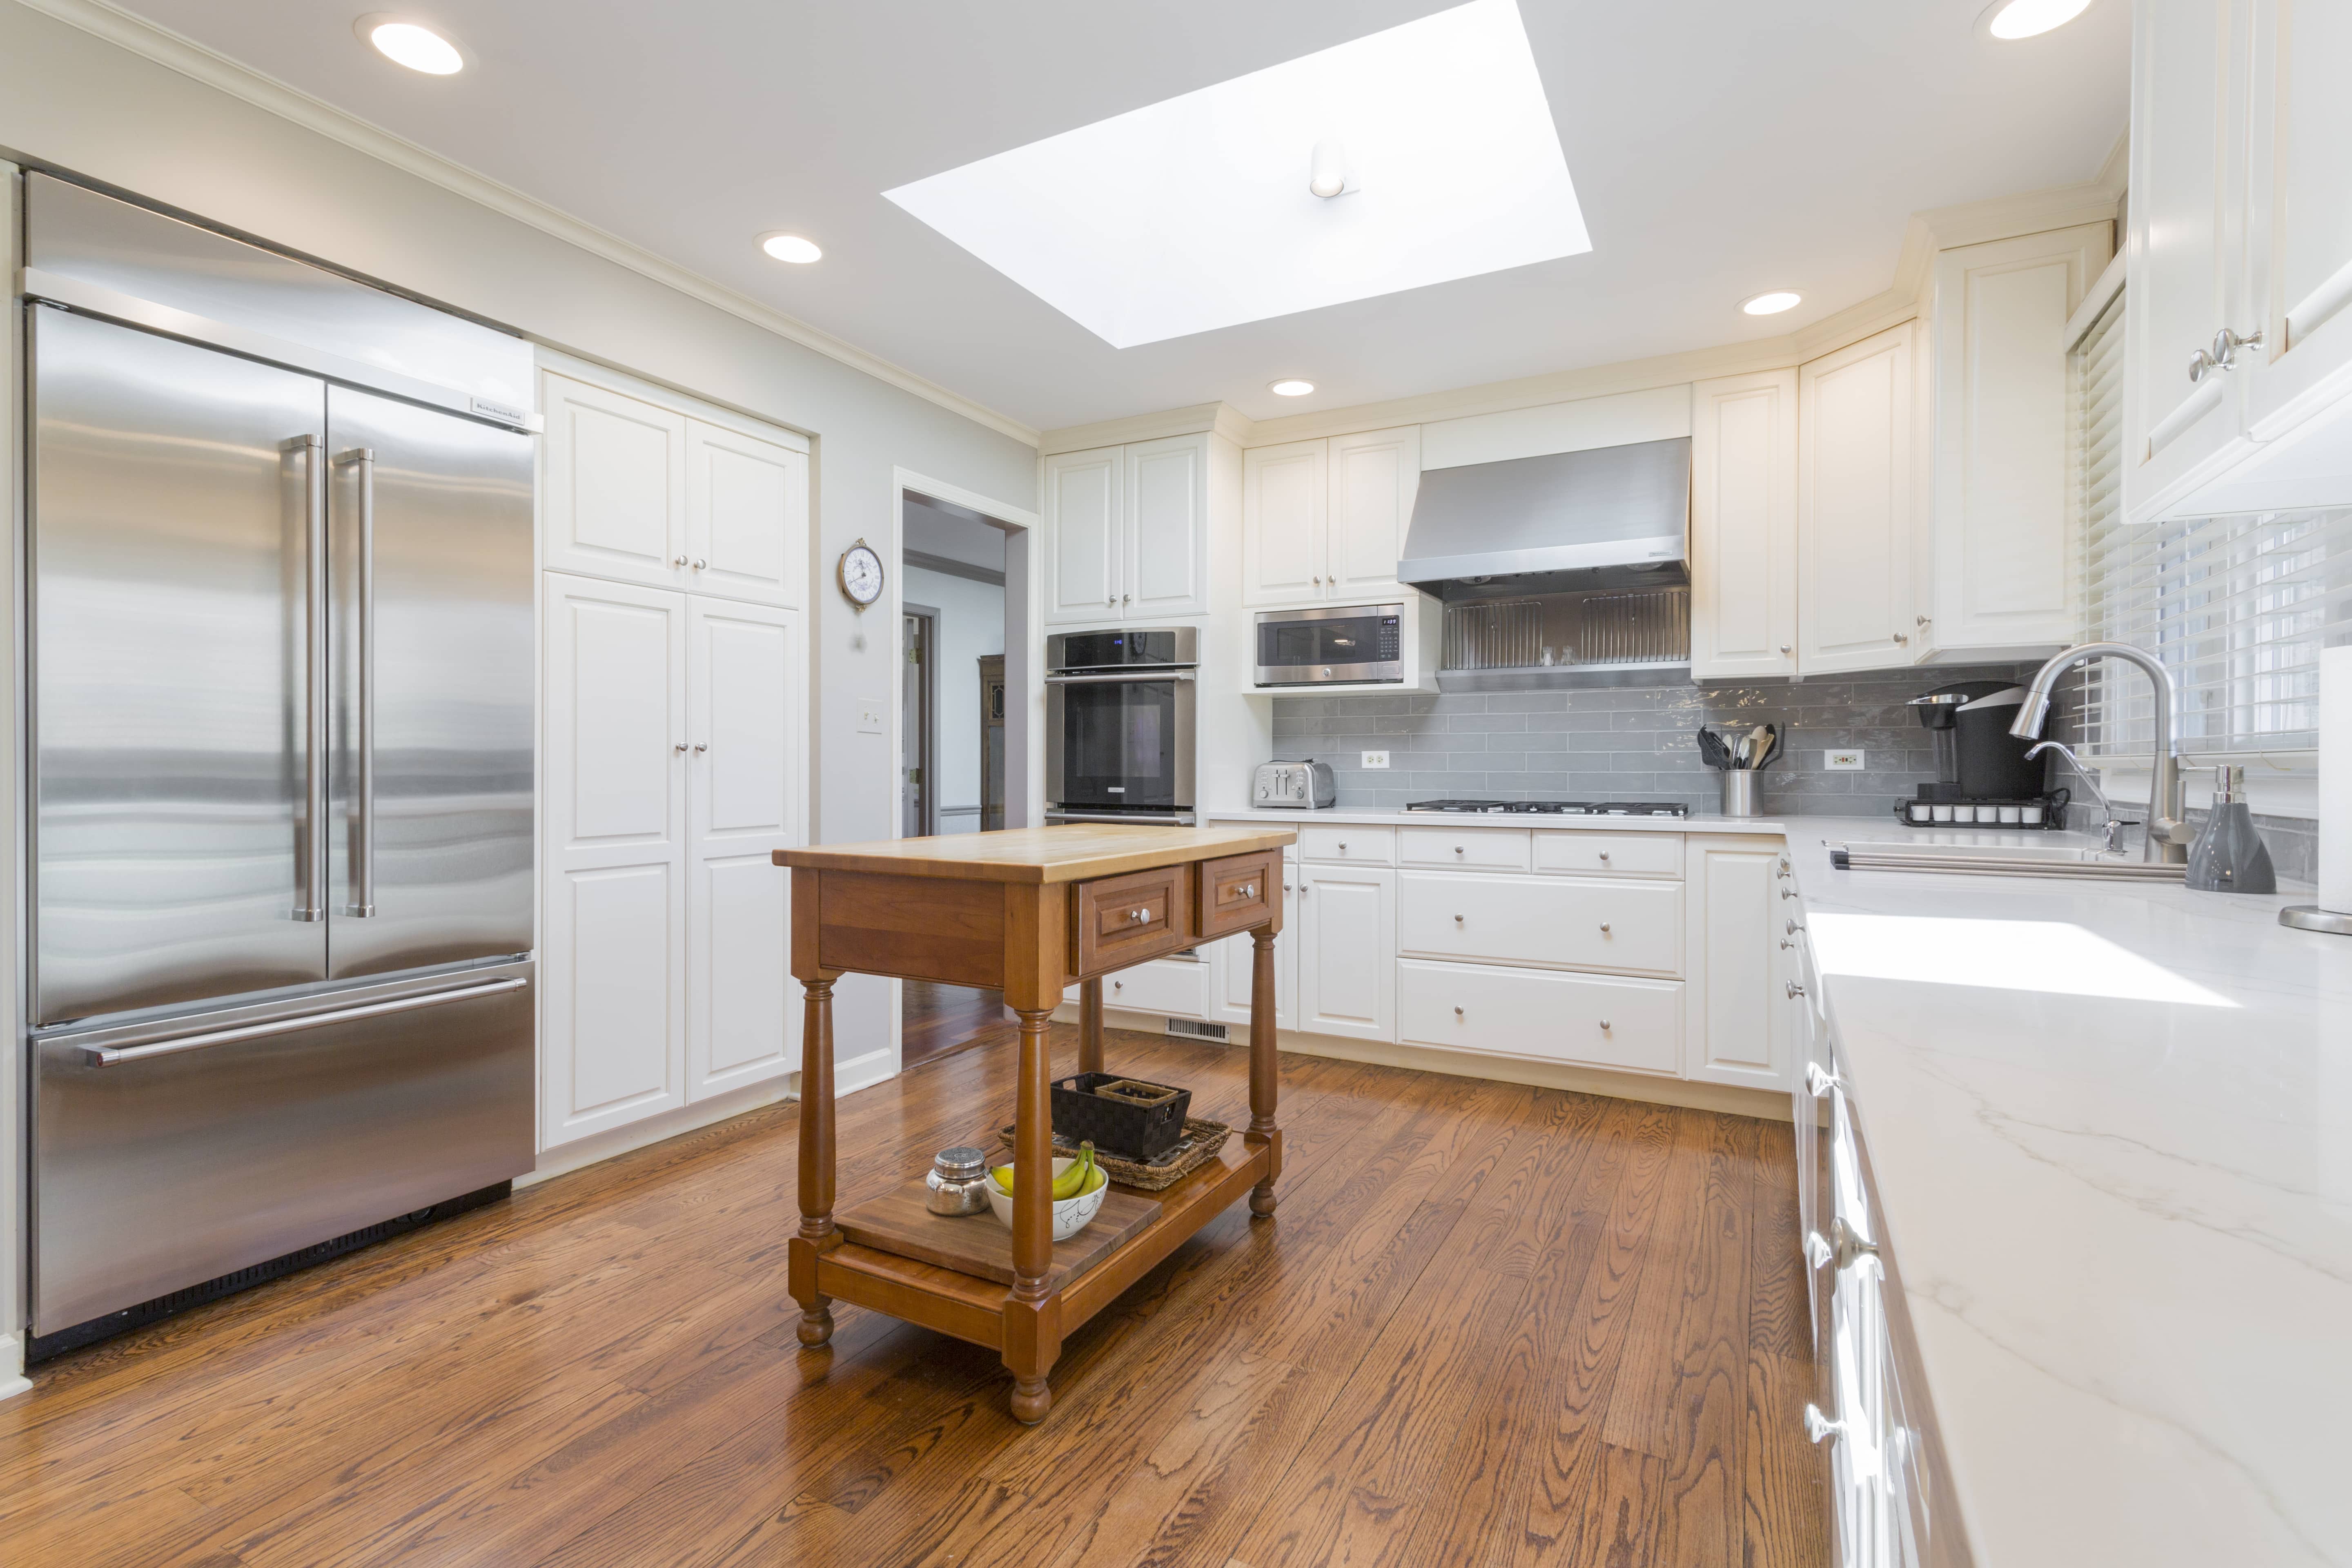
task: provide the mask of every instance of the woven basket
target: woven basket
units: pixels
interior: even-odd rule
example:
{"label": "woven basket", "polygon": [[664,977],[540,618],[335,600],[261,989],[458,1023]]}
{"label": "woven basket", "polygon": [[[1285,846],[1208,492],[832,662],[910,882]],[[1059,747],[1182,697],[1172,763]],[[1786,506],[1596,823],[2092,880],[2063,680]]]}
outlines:
{"label": "woven basket", "polygon": [[[1144,1191],[1161,1191],[1215,1157],[1233,1132],[1227,1124],[1206,1119],[1187,1119],[1179,1142],[1157,1162],[1149,1164],[1118,1158],[1097,1151],[1097,1161],[1112,1183]],[[1055,1156],[1076,1156],[1078,1142],[1056,1136],[1053,1146]],[[1013,1145],[1014,1128],[1009,1124],[1000,1129],[999,1142],[1009,1152]]]}

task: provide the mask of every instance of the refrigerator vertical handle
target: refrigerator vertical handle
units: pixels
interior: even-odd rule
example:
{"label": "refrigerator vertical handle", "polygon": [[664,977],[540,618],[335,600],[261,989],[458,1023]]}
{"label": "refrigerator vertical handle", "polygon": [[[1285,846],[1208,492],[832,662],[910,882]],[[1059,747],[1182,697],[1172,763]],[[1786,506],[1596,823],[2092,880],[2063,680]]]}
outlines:
{"label": "refrigerator vertical handle", "polygon": [[317,435],[305,435],[280,442],[279,451],[301,457],[305,549],[304,689],[304,818],[298,842],[299,901],[291,915],[298,922],[325,920],[324,898],[327,880],[327,658],[328,615],[326,470],[321,459],[323,443]]}
{"label": "refrigerator vertical handle", "polygon": [[374,453],[371,448],[354,447],[335,456],[334,466],[356,470],[356,688],[352,818],[348,834],[350,898],[342,912],[351,917],[368,918],[375,915],[373,847],[375,817],[373,578],[374,558]]}

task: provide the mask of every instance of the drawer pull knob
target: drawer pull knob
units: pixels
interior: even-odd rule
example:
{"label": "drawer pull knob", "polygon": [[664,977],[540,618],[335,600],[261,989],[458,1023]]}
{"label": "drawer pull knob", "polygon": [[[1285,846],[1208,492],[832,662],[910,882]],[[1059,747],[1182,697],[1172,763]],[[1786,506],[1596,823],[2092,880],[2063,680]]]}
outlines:
{"label": "drawer pull knob", "polygon": [[1823,1414],[1816,1405],[1808,1402],[1803,1411],[1803,1426],[1809,1441],[1817,1445],[1832,1436],[1842,1436],[1846,1431],[1845,1423],[1832,1420]]}
{"label": "drawer pull knob", "polygon": [[1254,885],[1248,884],[1242,884],[1237,890],[1237,897],[1246,900],[1255,898],[1257,890]]}
{"label": "drawer pull knob", "polygon": [[1455,846],[1453,851],[1458,856],[1464,854],[1464,847],[1460,846]]}
{"label": "drawer pull knob", "polygon": [[1134,908],[1129,910],[1129,920],[1131,923],[1149,923],[1151,918],[1149,908]]}
{"label": "drawer pull knob", "polygon": [[1830,1242],[1832,1261],[1837,1270],[1843,1271],[1866,1259],[1875,1260],[1880,1253],[1877,1245],[1860,1234],[1842,1216],[1832,1217]]}
{"label": "drawer pull knob", "polygon": [[1460,914],[1455,914],[1453,918],[1455,923],[1459,924],[1464,923],[1464,917]]}
{"label": "drawer pull knob", "polygon": [[1346,853],[1347,846],[1345,841],[1339,841],[1337,846],[1338,850],[1342,853]]}
{"label": "drawer pull knob", "polygon": [[1612,1021],[1607,1018],[1602,1018],[1598,1021],[1600,1028],[1604,1031],[1609,1031],[1612,1028]]}
{"label": "drawer pull knob", "polygon": [[1611,858],[1610,851],[1603,849],[1599,852],[1599,859],[1603,862],[1609,861]]}
{"label": "drawer pull knob", "polygon": [[1793,888],[1784,887],[1780,889],[1780,896],[1784,900],[1793,899],[1797,896]]}
{"label": "drawer pull knob", "polygon": [[1113,984],[1114,991],[1123,990],[1123,983],[1114,980]]}
{"label": "drawer pull knob", "polygon": [[1787,998],[1793,1000],[1806,994],[1805,987],[1794,982],[1789,982],[1784,984]]}
{"label": "drawer pull knob", "polygon": [[1458,1018],[1465,1016],[1465,1010],[1461,1005],[1456,1005],[1454,1009],[1454,1014]]}
{"label": "drawer pull knob", "polygon": [[1599,929],[1604,934],[1610,933],[1612,929],[1610,921],[1602,921],[1599,923]]}
{"label": "drawer pull knob", "polygon": [[1816,1099],[1825,1096],[1832,1088],[1843,1089],[1843,1079],[1821,1066],[1818,1062],[1809,1062],[1805,1068],[1804,1080],[1810,1093]]}
{"label": "drawer pull knob", "polygon": [[1792,919],[1785,921],[1785,931],[1788,935],[1793,936],[1805,929]]}

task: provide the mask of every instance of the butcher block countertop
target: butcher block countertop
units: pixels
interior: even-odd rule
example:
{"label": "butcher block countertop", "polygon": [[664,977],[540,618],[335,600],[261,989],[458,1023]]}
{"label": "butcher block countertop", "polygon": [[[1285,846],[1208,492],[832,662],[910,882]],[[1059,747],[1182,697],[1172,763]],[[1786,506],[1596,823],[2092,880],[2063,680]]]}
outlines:
{"label": "butcher block countertop", "polygon": [[1031,884],[1067,883],[1255,851],[1278,850],[1295,841],[1295,828],[1284,826],[1192,828],[1150,825],[1068,824],[1033,828],[776,850],[773,862],[785,867],[913,877]]}

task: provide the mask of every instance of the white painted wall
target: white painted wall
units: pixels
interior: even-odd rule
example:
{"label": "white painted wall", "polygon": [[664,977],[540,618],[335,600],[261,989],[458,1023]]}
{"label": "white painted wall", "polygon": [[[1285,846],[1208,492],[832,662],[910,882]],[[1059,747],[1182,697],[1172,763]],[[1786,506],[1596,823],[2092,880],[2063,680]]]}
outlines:
{"label": "white painted wall", "polygon": [[[895,673],[895,626],[868,637],[833,584],[835,560],[858,536],[895,558],[899,510],[895,468],[911,469],[1013,506],[1034,505],[1036,461],[1032,447],[425,178],[50,16],[0,3],[0,155],[95,179],[315,257],[557,347],[807,433],[814,438],[813,669],[814,837],[821,843],[885,838],[892,834],[891,736],[856,732],[856,699],[888,700]],[[836,991],[837,1054],[845,1059],[881,1048],[896,1027],[886,984],[850,977]],[[22,1323],[18,1204],[0,1186],[0,1287],[8,1292],[5,1328]],[[0,1173],[20,1167],[19,1116],[0,1119]],[[9,1061],[0,1084],[15,1085],[21,1065]]]}
{"label": "white painted wall", "polygon": [[929,606],[939,612],[937,658],[937,800],[940,807],[940,832],[949,834],[978,831],[978,814],[949,816],[950,808],[980,805],[979,751],[981,728],[977,658],[1004,652],[1003,587],[909,565],[903,574],[905,603]]}

